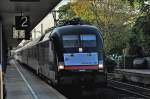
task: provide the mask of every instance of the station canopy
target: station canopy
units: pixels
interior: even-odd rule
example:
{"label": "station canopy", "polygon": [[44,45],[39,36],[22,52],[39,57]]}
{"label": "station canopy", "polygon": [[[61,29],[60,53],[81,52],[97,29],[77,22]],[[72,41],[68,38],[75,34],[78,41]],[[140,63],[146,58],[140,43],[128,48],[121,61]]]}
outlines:
{"label": "station canopy", "polygon": [[3,33],[5,36],[8,46],[15,46],[19,44],[17,43],[21,42],[17,39],[14,39],[13,36],[13,30],[12,28],[14,24],[15,26],[15,16],[29,16],[30,18],[30,27],[28,29],[30,32],[47,14],[62,0],[0,0],[0,21],[2,22],[3,28]]}

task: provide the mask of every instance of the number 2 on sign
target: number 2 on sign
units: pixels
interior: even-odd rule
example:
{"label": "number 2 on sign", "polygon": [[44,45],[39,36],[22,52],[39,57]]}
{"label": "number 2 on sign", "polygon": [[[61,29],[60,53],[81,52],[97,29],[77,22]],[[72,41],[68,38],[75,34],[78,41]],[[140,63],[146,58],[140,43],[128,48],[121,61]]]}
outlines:
{"label": "number 2 on sign", "polygon": [[27,23],[28,19],[25,15],[24,17],[21,17],[21,20],[23,20],[21,25],[23,26],[21,27],[28,27]]}

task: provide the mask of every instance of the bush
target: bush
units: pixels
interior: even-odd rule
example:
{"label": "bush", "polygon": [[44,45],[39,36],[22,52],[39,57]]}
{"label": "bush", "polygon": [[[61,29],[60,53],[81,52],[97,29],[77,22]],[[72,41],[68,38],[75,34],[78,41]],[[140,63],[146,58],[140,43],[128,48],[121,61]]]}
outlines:
{"label": "bush", "polygon": [[113,72],[114,69],[117,64],[115,61],[107,57],[105,60],[105,63],[104,63],[107,68],[108,73],[109,72]]}
{"label": "bush", "polygon": [[125,59],[125,68],[124,65],[124,58],[120,61],[119,66],[120,68],[131,69],[133,68],[133,60],[136,58],[131,56],[126,56]]}

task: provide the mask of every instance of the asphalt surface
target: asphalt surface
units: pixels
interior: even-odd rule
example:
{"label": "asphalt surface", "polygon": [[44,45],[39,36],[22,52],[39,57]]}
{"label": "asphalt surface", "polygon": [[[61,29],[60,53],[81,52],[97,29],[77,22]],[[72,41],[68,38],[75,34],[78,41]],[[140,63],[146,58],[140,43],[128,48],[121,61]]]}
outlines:
{"label": "asphalt surface", "polygon": [[10,64],[7,69],[6,78],[5,83],[6,81],[7,97],[6,99],[66,99],[65,97],[56,90],[44,82],[38,77],[34,74],[26,69],[22,67],[16,62],[13,59],[12,61],[11,59]]}

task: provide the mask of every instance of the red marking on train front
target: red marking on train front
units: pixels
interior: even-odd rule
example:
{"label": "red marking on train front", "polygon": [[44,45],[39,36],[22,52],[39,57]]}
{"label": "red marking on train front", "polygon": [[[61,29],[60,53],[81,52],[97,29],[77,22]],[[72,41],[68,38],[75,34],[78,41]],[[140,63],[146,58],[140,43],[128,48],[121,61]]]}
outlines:
{"label": "red marking on train front", "polygon": [[67,70],[97,70],[98,68],[98,66],[65,66],[64,69]]}

